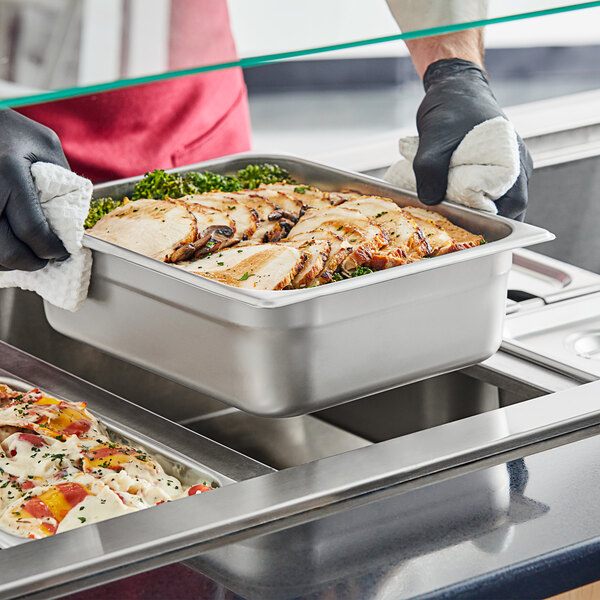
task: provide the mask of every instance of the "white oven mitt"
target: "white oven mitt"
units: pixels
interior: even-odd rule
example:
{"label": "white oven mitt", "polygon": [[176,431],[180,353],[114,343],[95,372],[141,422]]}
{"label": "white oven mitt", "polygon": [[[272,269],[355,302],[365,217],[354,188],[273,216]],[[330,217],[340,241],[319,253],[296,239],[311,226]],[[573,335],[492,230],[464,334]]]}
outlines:
{"label": "white oven mitt", "polygon": [[83,248],[82,241],[84,233],[83,224],[88,214],[93,187],[91,182],[60,166],[48,163],[38,162],[32,165],[31,170],[43,211],[51,228],[62,241],[70,257],[61,262],[51,261],[43,268],[34,272],[18,271],[10,271],[0,272],[0,288],[17,287],[35,292],[55,306],[71,311],[79,310],[86,298],[90,279],[92,259],[90,250]]}
{"label": "white oven mitt", "polygon": [[[494,202],[511,189],[520,173],[520,160],[517,136],[512,124],[503,117],[496,117],[474,127],[462,140],[451,157],[446,196],[450,201],[497,215],[497,208]],[[390,166],[383,179],[397,186],[416,191],[416,179],[411,164],[417,152],[419,137],[405,137],[399,141],[400,154],[405,158]]]}

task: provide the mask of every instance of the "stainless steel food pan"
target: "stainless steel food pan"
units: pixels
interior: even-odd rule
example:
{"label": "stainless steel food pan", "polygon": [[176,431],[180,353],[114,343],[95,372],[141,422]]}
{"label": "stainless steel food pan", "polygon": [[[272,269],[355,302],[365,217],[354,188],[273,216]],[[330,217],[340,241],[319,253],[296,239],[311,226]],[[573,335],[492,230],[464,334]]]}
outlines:
{"label": "stainless steel food pan", "polygon": [[[205,481],[214,487],[228,485],[240,479],[271,471],[267,467],[158,416],[82,381],[87,394],[77,387],[78,380],[65,374],[67,389],[57,377],[61,372],[50,366],[46,369],[44,364],[0,341],[0,384],[6,384],[20,391],[26,391],[38,387],[54,397],[72,401],[86,401],[89,409],[107,429],[113,440],[133,445],[146,451],[156,459],[168,474],[175,476],[186,486]],[[31,541],[0,530],[0,548],[7,548]]]}
{"label": "stainless steel food pan", "polygon": [[[280,417],[303,414],[479,362],[494,353],[500,345],[512,249],[553,239],[549,231],[443,202],[437,210],[461,226],[484,235],[488,243],[475,248],[315,288],[286,291],[241,290],[212,281],[86,235],[84,244],[94,252],[94,264],[89,297],[81,310],[73,314],[45,303],[47,320],[59,332],[92,345],[118,357],[255,414]],[[391,198],[401,206],[418,205],[417,196],[376,179],[287,156],[246,154],[185,167],[184,171],[208,169],[227,174],[252,163],[271,162],[286,168],[296,180],[327,190],[349,189]],[[130,193],[137,178],[96,186],[96,197]]]}

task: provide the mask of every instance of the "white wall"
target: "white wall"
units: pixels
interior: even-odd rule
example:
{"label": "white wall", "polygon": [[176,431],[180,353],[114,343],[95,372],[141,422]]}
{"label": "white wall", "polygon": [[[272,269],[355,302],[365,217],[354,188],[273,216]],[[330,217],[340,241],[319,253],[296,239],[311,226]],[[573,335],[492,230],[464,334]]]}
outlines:
{"label": "white wall", "polygon": [[[387,7],[386,0],[228,0],[234,33],[241,58],[329,45],[396,34],[399,30]],[[488,26],[486,30],[486,44],[487,48],[536,46],[600,44],[600,7],[549,16]],[[489,17],[496,17],[561,6],[570,3],[554,0],[489,0]],[[337,52],[312,55],[311,58],[320,58],[405,55],[407,50],[402,42],[392,42]]]}

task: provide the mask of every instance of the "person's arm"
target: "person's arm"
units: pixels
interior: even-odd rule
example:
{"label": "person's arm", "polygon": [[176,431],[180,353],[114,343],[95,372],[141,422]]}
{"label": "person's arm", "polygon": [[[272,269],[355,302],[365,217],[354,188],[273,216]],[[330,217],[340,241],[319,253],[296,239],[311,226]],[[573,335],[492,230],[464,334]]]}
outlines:
{"label": "person's arm", "polygon": [[[453,33],[405,41],[416,69],[422,79],[426,93],[417,113],[417,127],[419,134],[419,149],[413,163],[419,198],[425,204],[437,204],[445,198],[451,156],[467,133],[480,124],[500,116],[506,118],[489,85],[484,67],[484,54],[483,33],[481,29],[470,29]],[[480,0],[387,0],[391,10],[403,31],[411,31],[456,23],[480,20],[485,17],[487,2]],[[517,219],[523,219],[527,203],[527,185],[533,166],[531,157],[521,139],[517,136],[521,165],[520,174],[512,188],[502,197],[495,201],[499,214]]]}
{"label": "person's arm", "polygon": [[439,60],[445,59],[458,58],[472,62],[484,69],[484,47],[482,30],[478,28],[449,34],[409,40],[405,42],[409,50],[415,68],[422,80],[429,65]]}
{"label": "person's arm", "polygon": [[54,132],[10,109],[0,110],[0,271],[19,270],[33,271],[44,267],[50,259],[62,260],[69,256],[60,240],[49,227],[40,204],[30,169],[32,164],[39,161],[53,163],[68,169],[69,167],[58,138]]}

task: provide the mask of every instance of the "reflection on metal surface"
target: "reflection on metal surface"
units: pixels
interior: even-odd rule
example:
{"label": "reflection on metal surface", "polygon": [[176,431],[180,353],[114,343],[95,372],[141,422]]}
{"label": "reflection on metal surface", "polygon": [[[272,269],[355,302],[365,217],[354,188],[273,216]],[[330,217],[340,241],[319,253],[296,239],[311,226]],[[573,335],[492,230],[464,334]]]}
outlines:
{"label": "reflection on metal surface", "polygon": [[[411,558],[427,553],[447,540],[453,540],[452,533],[460,530],[467,540],[503,526],[506,521],[510,506],[509,476],[504,464],[492,468],[470,474],[432,486],[427,486],[290,529],[240,542],[201,555],[186,563],[221,583],[247,600],[278,600],[298,597],[320,592],[338,581],[357,582],[362,575],[394,563],[400,572]],[[363,600],[366,596],[351,594],[347,598]]]}
{"label": "reflection on metal surface", "polygon": [[319,417],[330,423],[374,442],[378,442],[404,435],[485,412],[499,407],[498,388],[494,386],[472,378],[460,372],[443,375],[398,388],[316,413]]}
{"label": "reflection on metal surface", "polygon": [[600,330],[591,331],[573,334],[566,339],[565,343],[568,349],[572,350],[574,353],[583,358],[593,360],[600,360]]}
{"label": "reflection on metal surface", "polygon": [[276,469],[282,469],[298,465],[370,445],[369,441],[311,416],[294,417],[285,419],[273,419],[258,417],[235,410],[223,415],[217,415],[212,419],[204,418],[186,426],[194,431],[227,446]]}
{"label": "reflection on metal surface", "polygon": [[247,600],[277,600],[306,597],[316,600],[358,600],[411,597],[427,586],[434,587],[436,571],[417,574],[416,563],[431,553],[462,545],[470,547],[470,551],[493,555],[506,551],[514,541],[514,525],[542,517],[549,507],[526,496],[527,469],[522,458],[505,464],[469,474],[432,486],[425,487],[276,533],[262,536],[204,553],[187,561],[187,565],[205,574]]}
{"label": "reflection on metal surface", "polygon": [[124,398],[175,421],[192,418],[226,408],[221,402],[110,356],[88,345],[63,336],[50,327],[44,315],[42,299],[34,293],[15,289],[1,289],[0,294],[0,339]]}
{"label": "reflection on metal surface", "polygon": [[577,378],[581,381],[593,381],[600,378],[600,364],[586,355],[589,351],[593,355],[597,350],[598,341],[597,332],[600,327],[600,292],[582,296],[540,307],[533,310],[521,311],[508,316],[505,325],[503,348],[511,352],[528,358],[549,367]]}
{"label": "reflection on metal surface", "polygon": [[544,305],[600,291],[600,275],[591,272],[526,249],[521,249],[513,252],[513,266],[509,275],[509,290],[517,290],[526,292],[533,298],[541,298]]}

